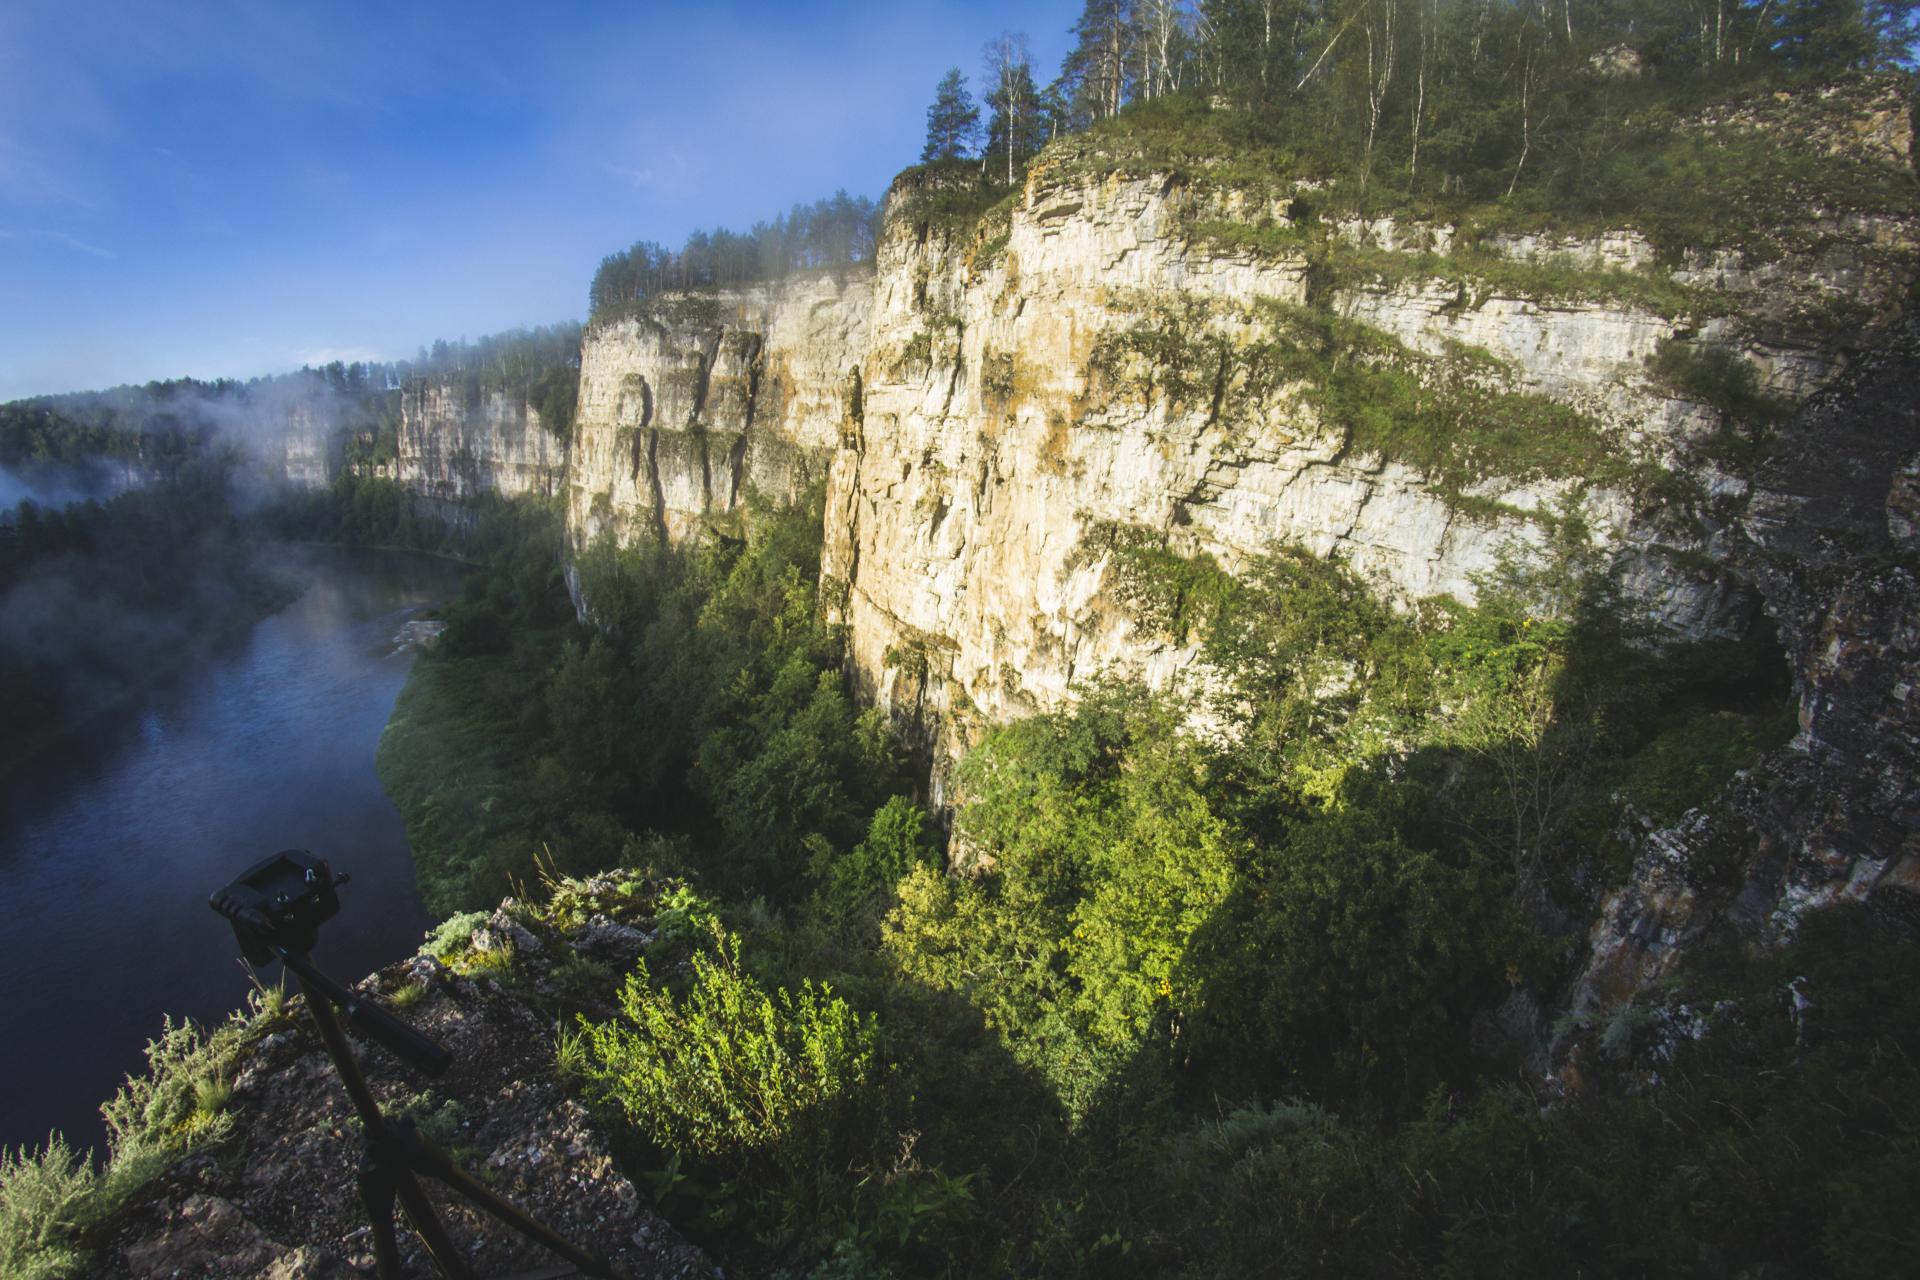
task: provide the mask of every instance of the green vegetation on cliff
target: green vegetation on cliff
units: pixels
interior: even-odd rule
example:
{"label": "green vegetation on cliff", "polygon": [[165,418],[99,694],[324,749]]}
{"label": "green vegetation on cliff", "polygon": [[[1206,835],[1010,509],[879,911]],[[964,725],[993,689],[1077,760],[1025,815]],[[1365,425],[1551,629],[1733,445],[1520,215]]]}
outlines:
{"label": "green vegetation on cliff", "polygon": [[[1548,553],[1507,564],[1472,610],[1438,600],[1396,615],[1340,567],[1279,550],[1234,580],[1129,526],[1102,530],[1085,553],[1124,561],[1120,607],[1202,644],[1212,670],[1204,737],[1187,727],[1192,707],[1127,686],[1090,687],[1074,708],[990,729],[959,768],[953,850],[972,870],[950,875],[883,726],[857,712],[842,683],[840,638],[816,619],[819,509],[755,513],[748,539],[679,551],[592,546],[578,560],[591,628],[480,587],[410,683],[381,754],[436,906],[484,905],[511,884],[540,897],[538,867],[579,874],[621,862],[656,896],[647,964],[629,975],[578,973],[594,1016],[564,1028],[556,1049],[565,1076],[623,1137],[623,1159],[677,1221],[746,1271],[833,1265],[856,1274],[1236,1274],[1264,1258],[1277,1273],[1454,1274],[1482,1267],[1689,1269],[1683,1218],[1644,1204],[1626,1133],[1669,1154],[1724,1149],[1703,1244],[1732,1271],[1784,1248],[1811,1267],[1877,1256],[1878,1239],[1787,1242],[1763,1225],[1785,1194],[1749,1165],[1776,1142],[1808,1145],[1834,1174],[1899,1155],[1858,1109],[1829,1114],[1802,1104],[1820,1088],[1892,1088],[1911,1065],[1867,1048],[1855,1021],[1832,1021],[1804,1092],[1778,1095],[1752,1130],[1724,1109],[1755,1104],[1740,1076],[1796,1059],[1761,979],[1703,973],[1687,981],[1754,1012],[1750,1029],[1661,1049],[1685,1090],[1642,1098],[1609,1085],[1546,1112],[1518,1083],[1529,1031],[1499,1032],[1488,1012],[1565,979],[1569,954],[1549,920],[1580,917],[1618,869],[1618,799],[1664,815],[1711,801],[1727,774],[1776,739],[1784,690],[1765,653],[1642,653],[1571,512],[1553,526]],[[1593,1029],[1595,1080],[1641,1071],[1646,1060],[1616,1049],[1667,1024]],[[1791,963],[1837,965],[1829,950],[1872,940],[1816,933]],[[1894,1222],[1899,1197],[1857,1207],[1835,1180],[1830,1209]],[[1675,747],[1706,736],[1728,747],[1707,765]],[[1513,1178],[1529,1189],[1487,1202]]]}
{"label": "green vegetation on cliff", "polygon": [[474,579],[435,650],[417,666],[381,745],[381,776],[405,814],[424,895],[440,911],[485,905],[532,876],[543,847],[562,870],[589,870],[646,848],[645,833],[689,835],[724,852],[713,885],[731,894],[790,898],[804,882],[809,851],[822,841],[844,848],[858,838],[875,808],[906,786],[898,752],[877,715],[859,713],[840,685],[840,637],[818,621],[817,586],[821,517],[817,496],[811,507],[761,513],[745,543],[716,543],[690,552],[617,548],[606,539],[582,551],[576,565],[593,626],[574,623],[552,572],[557,560],[527,561],[523,572]]}

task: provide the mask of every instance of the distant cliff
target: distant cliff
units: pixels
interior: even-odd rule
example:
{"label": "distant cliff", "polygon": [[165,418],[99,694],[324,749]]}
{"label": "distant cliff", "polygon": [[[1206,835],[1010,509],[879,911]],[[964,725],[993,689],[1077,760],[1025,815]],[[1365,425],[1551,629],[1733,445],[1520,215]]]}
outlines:
{"label": "distant cliff", "polygon": [[824,475],[851,415],[857,412],[872,286],[870,277],[823,274],[749,290],[671,299],[649,316],[592,325],[584,337],[573,463],[568,480],[569,526],[579,543],[609,531],[627,543],[647,536],[678,542],[738,513],[750,490],[774,500],[791,500]]}
{"label": "distant cliff", "polygon": [[550,429],[524,395],[511,389],[481,388],[459,379],[420,378],[402,388],[394,477],[408,489],[438,500],[457,500],[488,492],[508,497],[527,495],[550,497],[560,493],[566,477],[568,454],[564,423],[557,432]]}

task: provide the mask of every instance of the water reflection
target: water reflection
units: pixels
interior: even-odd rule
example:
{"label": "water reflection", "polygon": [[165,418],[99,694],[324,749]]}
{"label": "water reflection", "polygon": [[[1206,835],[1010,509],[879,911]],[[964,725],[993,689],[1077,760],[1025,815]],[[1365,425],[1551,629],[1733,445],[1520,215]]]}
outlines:
{"label": "water reflection", "polygon": [[296,549],[285,554],[308,587],[295,603],[219,649],[206,664],[163,683],[136,707],[95,723],[84,737],[13,780],[0,804],[0,1021],[11,1042],[0,1056],[0,1146],[39,1142],[56,1126],[82,1147],[102,1140],[96,1107],[141,1060],[141,1047],[160,1030],[162,1011],[213,1020],[240,1002],[247,987],[227,926],[205,907],[207,894],[262,855],[287,847],[311,847],[354,876],[315,957],[344,976],[356,976],[412,950],[426,925],[398,815],[380,790],[373,768],[374,748],[413,657],[394,637],[419,611],[458,592],[460,566],[409,554]]}

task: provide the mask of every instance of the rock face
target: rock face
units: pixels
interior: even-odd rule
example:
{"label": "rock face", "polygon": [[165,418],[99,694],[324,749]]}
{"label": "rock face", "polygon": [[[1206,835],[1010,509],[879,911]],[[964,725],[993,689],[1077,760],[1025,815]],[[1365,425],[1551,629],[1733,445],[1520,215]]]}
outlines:
{"label": "rock face", "polygon": [[1649,987],[1693,944],[1720,928],[1774,940],[1791,934],[1807,909],[1860,900],[1920,923],[1920,555],[1920,408],[1913,391],[1913,370],[1920,365],[1920,322],[1909,316],[1801,412],[1758,475],[1732,553],[1756,585],[1785,648],[1799,703],[1800,733],[1740,779],[1713,810],[1696,810],[1671,829],[1643,833],[1630,881],[1604,904],[1571,1004],[1576,1015],[1605,1010]]}
{"label": "rock face", "polygon": [[[1486,474],[1461,491],[1396,460],[1358,451],[1314,410],[1309,387],[1264,377],[1255,354],[1271,337],[1273,309],[1313,301],[1438,365],[1471,348],[1493,385],[1578,411],[1623,454],[1650,464],[1671,462],[1718,423],[1716,411],[1673,390],[1650,367],[1667,341],[1718,345],[1778,396],[1801,396],[1834,376],[1843,338],[1764,316],[1758,284],[1734,269],[1699,287],[1719,290],[1721,318],[1702,330],[1640,302],[1625,281],[1608,297],[1481,296],[1424,268],[1420,254],[1449,247],[1453,229],[1353,223],[1337,231],[1354,250],[1404,259],[1404,268],[1329,289],[1315,281],[1308,259],[1200,244],[1191,229],[1212,219],[1282,219],[1289,209],[1245,210],[1160,177],[1055,177],[1039,169],[1012,210],[1003,236],[956,241],[896,215],[880,250],[859,414],[833,461],[826,522],[827,597],[849,628],[852,669],[864,694],[919,729],[938,761],[965,748],[969,725],[1059,705],[1086,676],[1117,669],[1165,686],[1195,655],[1139,627],[1111,597],[1109,560],[1087,536],[1114,524],[1143,528],[1183,554],[1206,554],[1231,571],[1278,542],[1342,559],[1396,600],[1446,593],[1467,601],[1504,548],[1538,541],[1544,514],[1576,495],[1596,536],[1624,559],[1634,595],[1674,631],[1698,635],[1745,626],[1744,601],[1723,576],[1678,570],[1676,560],[1699,564],[1725,526],[1711,501],[1684,520],[1654,520],[1648,503],[1576,476]],[[1511,260],[1623,273],[1652,265],[1647,242],[1625,231],[1593,241],[1518,238],[1482,247]],[[1873,235],[1826,242],[1830,271],[1802,263],[1804,288],[1836,299],[1871,276]],[[1708,475],[1709,496],[1738,500],[1740,480]],[[1873,287],[1896,294],[1903,277],[1882,270]],[[1175,364],[1142,357],[1173,343]],[[1198,363],[1180,386],[1182,354]]]}
{"label": "rock face", "polygon": [[598,323],[585,335],[574,451],[567,485],[569,530],[577,546],[608,531],[625,543],[650,536],[676,543],[737,514],[753,491],[775,501],[792,501],[820,478],[858,403],[870,284],[865,276],[816,275],[766,287],[672,300],[652,316]]}
{"label": "rock face", "polygon": [[409,383],[402,394],[395,477],[407,488],[436,500],[460,500],[491,492],[508,498],[526,495],[550,497],[560,492],[567,469],[566,439],[545,428],[537,411],[515,392],[480,389],[456,382],[423,380]]}
{"label": "rock face", "polygon": [[[674,542],[737,527],[750,492],[788,501],[827,476],[823,597],[847,629],[854,682],[940,762],[960,754],[983,723],[1062,704],[1085,679],[1110,670],[1166,687],[1194,666],[1194,649],[1138,623],[1118,596],[1111,534],[1118,527],[1234,571],[1278,543],[1341,559],[1397,602],[1446,593],[1467,602],[1506,552],[1533,544],[1573,505],[1622,570],[1633,601],[1677,637],[1740,633],[1754,618],[1753,580],[1731,558],[1752,479],[1712,451],[1731,423],[1670,356],[1788,406],[1818,392],[1901,307],[1920,258],[1920,233],[1901,221],[1807,207],[1762,260],[1726,248],[1665,262],[1642,233],[1490,235],[1469,246],[1456,226],[1376,220],[1296,227],[1311,190],[1260,198],[1151,173],[1124,174],[1043,158],[1016,199],[964,233],[917,214],[913,188],[895,190],[872,271],[659,300],[648,315],[598,321],[584,335],[576,427],[565,451],[516,402],[431,388],[408,396],[398,476],[434,497],[563,492],[574,547],[599,537]],[[1284,358],[1307,345],[1281,331],[1303,309],[1378,346],[1375,359],[1439,383],[1520,399],[1576,419],[1619,465],[1601,477],[1483,454],[1463,476],[1359,446],[1320,406],[1321,373]],[[1704,125],[1773,131],[1824,147],[1853,139],[1880,163],[1907,164],[1912,129],[1875,91],[1859,103],[1797,95]],[[1867,123],[1814,137],[1803,120],[1838,116]]]}
{"label": "rock face", "polygon": [[270,445],[264,462],[271,470],[276,464],[288,483],[299,488],[324,489],[330,485],[344,465],[344,450],[339,425],[323,402],[303,402],[287,406],[275,448]]}

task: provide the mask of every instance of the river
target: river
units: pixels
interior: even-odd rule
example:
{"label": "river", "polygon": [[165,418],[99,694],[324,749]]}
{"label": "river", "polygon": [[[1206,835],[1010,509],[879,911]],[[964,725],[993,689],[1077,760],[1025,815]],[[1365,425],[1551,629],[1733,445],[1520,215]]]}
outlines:
{"label": "river", "polygon": [[404,622],[457,593],[462,569],[458,564],[407,553],[288,547],[287,566],[307,584],[299,599],[225,644],[205,664],[160,683],[135,705],[96,722],[74,742],[7,785],[0,802],[0,1146],[37,1145],[56,1127],[82,1149],[104,1142],[98,1107],[143,1060],[144,1044],[161,1031],[163,1013],[215,1021],[242,1003],[249,986],[229,926],[207,908],[207,895],[253,862],[282,848],[310,848],[353,877],[313,956],[348,981],[415,950],[429,921],[418,894],[400,817],[381,789],[373,767],[376,745],[414,656],[394,640]]}

